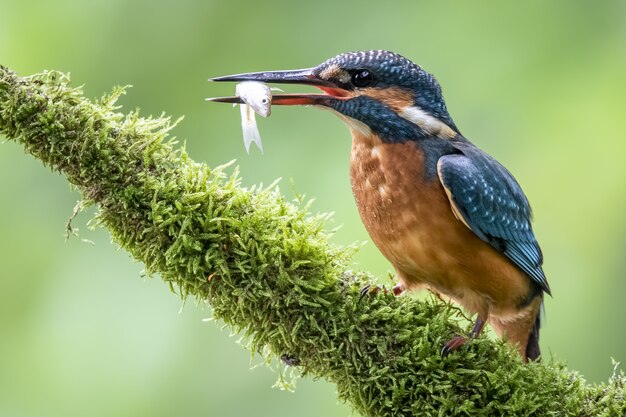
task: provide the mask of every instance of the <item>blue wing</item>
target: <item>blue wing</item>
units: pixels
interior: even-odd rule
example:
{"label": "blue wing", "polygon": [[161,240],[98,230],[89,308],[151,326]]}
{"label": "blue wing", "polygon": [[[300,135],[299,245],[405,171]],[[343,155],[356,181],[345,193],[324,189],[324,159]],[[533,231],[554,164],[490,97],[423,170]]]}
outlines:
{"label": "blue wing", "polygon": [[508,170],[484,152],[468,144],[459,149],[464,153],[441,156],[437,165],[439,178],[447,193],[454,212],[475,234],[509,259],[536,282],[546,292],[550,295],[550,289],[542,268],[543,259],[541,250],[534,236],[531,225],[531,210],[528,202],[519,185]]}

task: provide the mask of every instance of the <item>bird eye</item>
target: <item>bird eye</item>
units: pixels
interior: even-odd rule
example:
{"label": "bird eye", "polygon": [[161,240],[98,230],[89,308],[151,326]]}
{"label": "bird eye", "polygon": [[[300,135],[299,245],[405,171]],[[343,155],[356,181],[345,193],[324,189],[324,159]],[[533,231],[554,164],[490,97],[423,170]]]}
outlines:
{"label": "bird eye", "polygon": [[352,83],[357,87],[366,87],[372,84],[374,80],[372,73],[368,70],[362,69],[364,70],[360,70],[353,74],[352,79]]}

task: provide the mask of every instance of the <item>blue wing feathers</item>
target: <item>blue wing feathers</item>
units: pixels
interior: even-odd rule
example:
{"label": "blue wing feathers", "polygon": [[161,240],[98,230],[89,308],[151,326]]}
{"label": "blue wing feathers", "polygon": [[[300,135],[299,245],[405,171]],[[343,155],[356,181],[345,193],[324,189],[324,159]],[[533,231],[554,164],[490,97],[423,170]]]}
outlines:
{"label": "blue wing feathers", "polygon": [[462,153],[442,156],[438,162],[438,174],[443,185],[450,193],[451,199],[472,231],[479,237],[507,257],[539,285],[545,292],[551,293],[542,268],[543,257],[531,227],[532,213],[528,202],[519,185],[508,170],[488,155],[470,144],[465,145],[459,149]]}

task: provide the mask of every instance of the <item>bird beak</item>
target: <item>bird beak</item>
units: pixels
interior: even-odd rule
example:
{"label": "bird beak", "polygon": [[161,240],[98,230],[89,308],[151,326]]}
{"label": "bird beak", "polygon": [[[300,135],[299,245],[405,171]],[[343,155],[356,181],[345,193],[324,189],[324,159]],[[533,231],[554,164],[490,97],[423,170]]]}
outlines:
{"label": "bird beak", "polygon": [[[312,68],[309,69],[245,73],[211,78],[208,81],[217,82],[235,82],[254,81],[266,83],[310,85],[321,89],[327,94],[279,94],[273,95],[272,102],[273,105],[316,105],[329,106],[330,100],[347,96],[346,90],[339,88],[336,84],[320,78],[315,75]],[[207,101],[230,103],[244,103],[239,97],[233,96],[223,97],[208,98]]]}

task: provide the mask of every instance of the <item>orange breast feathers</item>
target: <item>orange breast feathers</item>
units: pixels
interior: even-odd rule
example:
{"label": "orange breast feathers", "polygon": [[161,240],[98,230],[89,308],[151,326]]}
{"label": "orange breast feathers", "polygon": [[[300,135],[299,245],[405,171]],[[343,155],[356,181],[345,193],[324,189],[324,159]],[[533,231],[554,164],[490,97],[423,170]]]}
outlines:
{"label": "orange breast feathers", "polygon": [[353,137],[350,171],[352,189],[361,218],[373,241],[397,271],[399,280],[407,288],[427,287],[456,301],[470,311],[486,319],[490,317],[504,321],[526,315],[534,322],[534,314],[531,310],[526,314],[518,307],[529,294],[529,278],[507,259],[479,238],[461,221],[455,216],[447,195],[438,177],[427,178],[424,171],[425,152],[413,141],[395,144],[383,143],[378,137],[352,129]]}

